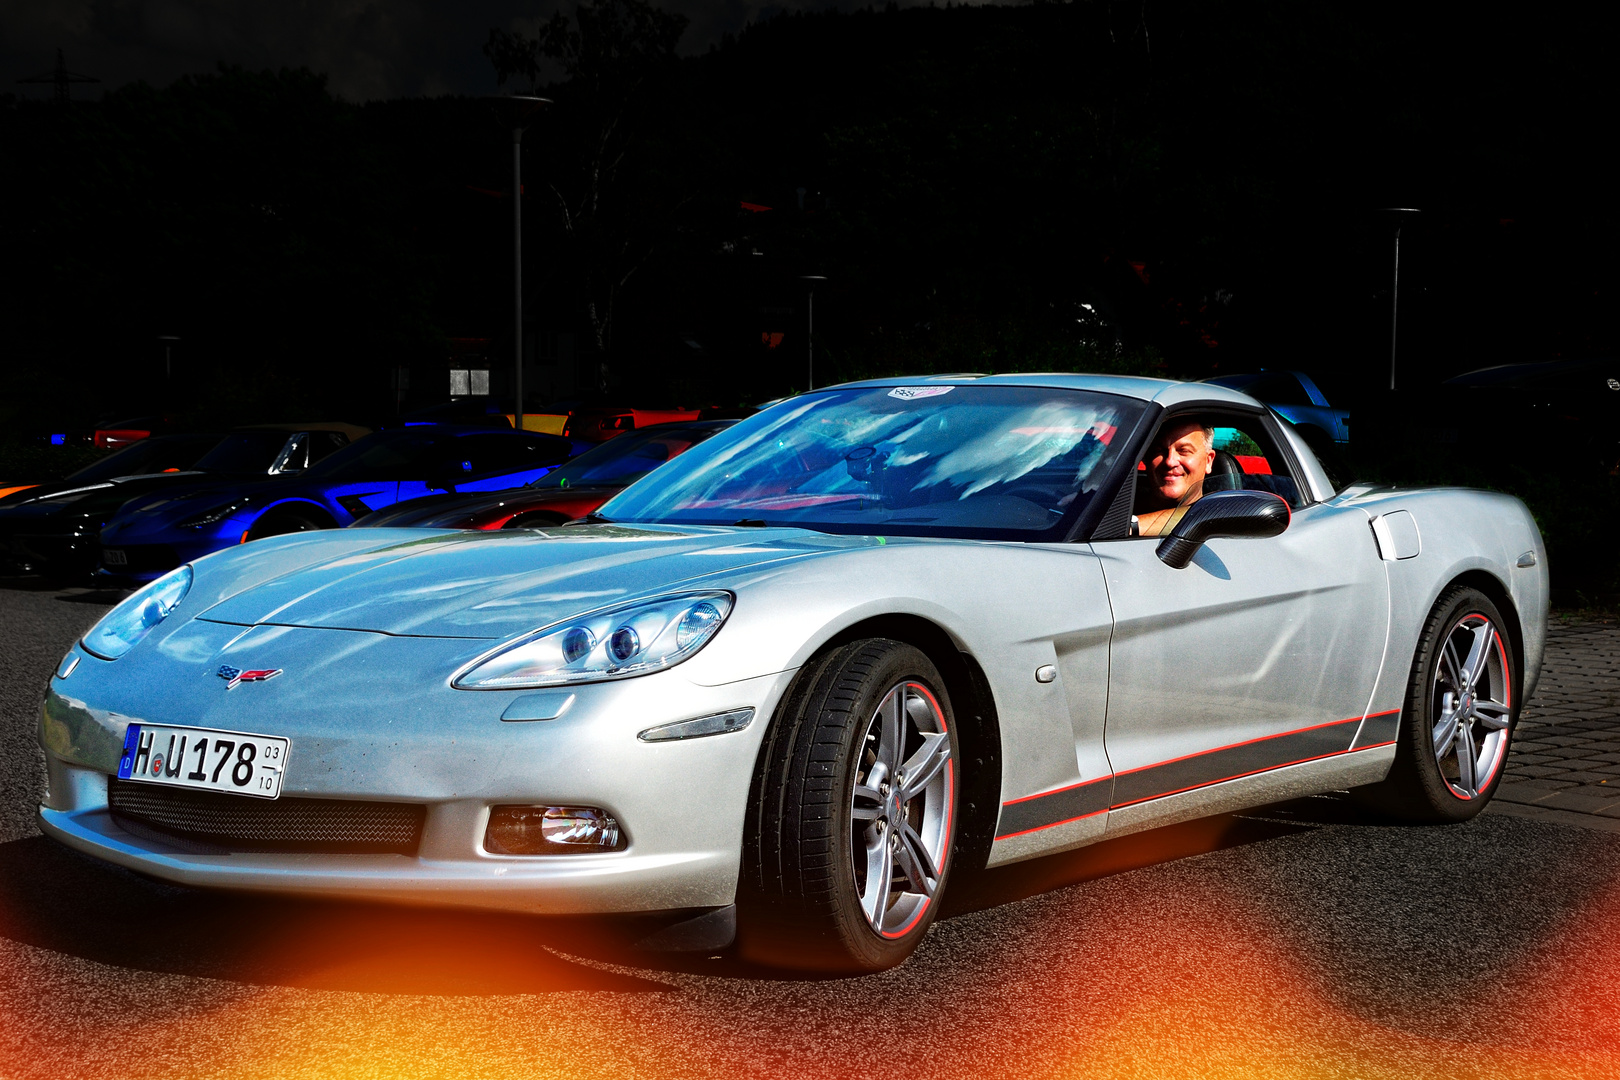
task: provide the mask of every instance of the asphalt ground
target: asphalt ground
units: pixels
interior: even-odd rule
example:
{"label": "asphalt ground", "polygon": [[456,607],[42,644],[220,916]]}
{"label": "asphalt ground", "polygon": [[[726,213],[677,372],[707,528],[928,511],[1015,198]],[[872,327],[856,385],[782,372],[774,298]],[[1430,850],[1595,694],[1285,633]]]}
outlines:
{"label": "asphalt ground", "polygon": [[[950,910],[911,961],[896,971],[858,979],[790,979],[719,957],[638,954],[588,924],[401,908],[267,900],[169,887],[78,857],[39,835],[31,819],[43,783],[34,720],[45,679],[72,639],[103,612],[108,595],[38,589],[0,582],[0,1075],[8,1077],[636,1077],[783,1076],[1026,1077],[1610,1077],[1620,1070],[1620,837],[1606,820],[1563,811],[1560,820],[1488,814],[1463,827],[1413,828],[1371,822],[1333,795],[1146,833],[960,882]],[[1578,706],[1559,723],[1587,722]]]}

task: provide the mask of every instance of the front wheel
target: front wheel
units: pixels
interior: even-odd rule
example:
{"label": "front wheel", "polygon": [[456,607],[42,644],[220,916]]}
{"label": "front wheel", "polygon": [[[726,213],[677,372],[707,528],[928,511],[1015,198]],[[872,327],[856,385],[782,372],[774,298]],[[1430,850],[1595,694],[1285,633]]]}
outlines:
{"label": "front wheel", "polygon": [[744,956],[773,964],[834,971],[876,971],[900,964],[916,949],[935,917],[948,878],[957,819],[955,762],[959,752],[950,702],[937,668],[913,646],[882,638],[857,641],[815,659],[801,673],[766,737],[751,791],[739,900],[739,929]]}
{"label": "front wheel", "polygon": [[314,531],[329,527],[300,512],[293,511],[268,514],[252,526],[245,536],[245,542],[305,531]]}
{"label": "front wheel", "polygon": [[1397,742],[1396,760],[1387,781],[1356,793],[1376,808],[1416,822],[1443,823],[1466,821],[1481,812],[1500,783],[1517,714],[1518,669],[1506,622],[1490,599],[1477,590],[1460,586],[1443,594],[1427,620],[1412,667]]}

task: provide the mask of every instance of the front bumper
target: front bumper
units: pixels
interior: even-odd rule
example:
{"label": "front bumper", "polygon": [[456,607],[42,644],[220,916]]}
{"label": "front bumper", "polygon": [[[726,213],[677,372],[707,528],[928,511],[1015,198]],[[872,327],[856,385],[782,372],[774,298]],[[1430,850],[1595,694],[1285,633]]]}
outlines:
{"label": "front bumper", "polygon": [[[495,693],[450,690],[444,683],[452,651],[478,649],[482,643],[441,639],[389,639],[381,643],[395,686],[371,667],[369,714],[355,715],[352,686],[326,684],[314,697],[287,676],[231,691],[207,674],[222,656],[228,663],[256,638],[261,656],[271,635],[296,639],[353,632],[260,627],[216,653],[200,670],[168,670],[163,694],[140,664],[108,663],[85,654],[67,681],[53,677],[41,725],[51,786],[38,820],[43,832],[89,856],[184,885],[559,914],[654,912],[727,905],[734,901],[748,791],[766,721],[789,683],[792,671],[706,688],[684,678],[680,668],[640,678],[574,687],[574,703],[554,721],[509,722],[499,716],[522,691]],[[241,852],[203,854],[123,830],[108,809],[107,777],[115,772],[125,730],[130,722],[164,723],[287,736],[293,743],[282,796],[420,803],[427,811],[420,846],[415,856]],[[622,852],[524,857],[492,855],[482,848],[490,807],[505,804],[599,805],[620,820],[629,842]],[[756,708],[756,720],[742,732],[676,742],[642,743],[635,736],[649,726],[747,706]],[[426,669],[440,674],[419,687],[409,673]],[[302,674],[319,676],[319,665],[309,663]]]}
{"label": "front bumper", "polygon": [[94,535],[82,532],[37,534],[19,532],[0,539],[0,560],[13,570],[24,572],[38,572],[65,578],[89,580],[97,570],[100,552]]}
{"label": "front bumper", "polygon": [[82,853],[161,879],[190,886],[556,914],[646,912],[721,906],[733,902],[738,852],[698,851],[508,858],[485,855],[478,844],[489,812],[486,803],[435,804],[430,808],[420,855],[315,855],[270,853],[195,855],[123,831],[103,807],[69,812],[40,807],[37,823],[47,835]]}

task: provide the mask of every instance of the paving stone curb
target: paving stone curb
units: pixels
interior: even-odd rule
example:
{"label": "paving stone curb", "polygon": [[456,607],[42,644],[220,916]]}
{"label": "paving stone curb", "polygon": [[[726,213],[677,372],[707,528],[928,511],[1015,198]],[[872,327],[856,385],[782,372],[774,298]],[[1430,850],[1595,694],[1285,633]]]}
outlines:
{"label": "paving stone curb", "polygon": [[1503,780],[1489,808],[1491,812],[1620,832],[1620,621],[1612,618],[1555,618],[1549,629],[1540,685],[1522,711]]}

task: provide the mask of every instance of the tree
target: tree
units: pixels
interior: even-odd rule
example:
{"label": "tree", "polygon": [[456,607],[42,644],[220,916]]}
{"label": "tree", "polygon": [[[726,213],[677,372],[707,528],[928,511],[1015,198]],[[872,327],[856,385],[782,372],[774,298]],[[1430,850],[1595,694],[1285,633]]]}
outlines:
{"label": "tree", "polygon": [[586,0],[569,17],[558,11],[531,37],[515,31],[492,29],[484,50],[495,69],[499,86],[514,78],[526,81],[531,92],[539,90],[549,63],[559,67],[565,81],[550,89],[558,104],[554,133],[557,152],[547,157],[564,242],[565,264],[572,268],[576,299],[589,326],[597,361],[599,389],[607,390],[615,298],[651,255],[661,223],[668,221],[667,206],[648,213],[637,212],[658,199],[643,171],[626,169],[636,145],[648,87],[674,69],[676,46],[689,23],[685,16],[660,10],[643,0]]}

